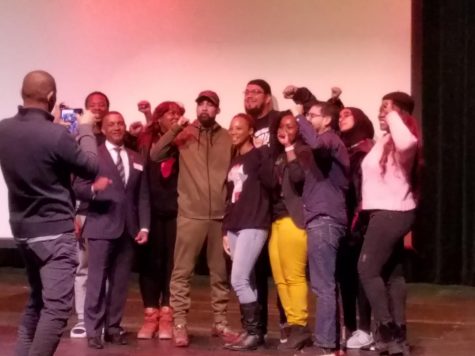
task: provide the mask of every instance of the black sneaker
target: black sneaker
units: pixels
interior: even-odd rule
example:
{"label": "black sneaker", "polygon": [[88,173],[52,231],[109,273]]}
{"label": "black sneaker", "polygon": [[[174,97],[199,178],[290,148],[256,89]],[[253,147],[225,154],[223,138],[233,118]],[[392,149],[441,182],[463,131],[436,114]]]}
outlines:
{"label": "black sneaker", "polygon": [[279,350],[299,350],[307,346],[312,346],[312,339],[311,334],[306,326],[296,325],[290,325],[290,333],[286,343],[281,343],[278,347]]}
{"label": "black sneaker", "polygon": [[279,324],[280,334],[280,344],[284,344],[287,343],[290,332],[290,326],[286,323],[282,324]]}

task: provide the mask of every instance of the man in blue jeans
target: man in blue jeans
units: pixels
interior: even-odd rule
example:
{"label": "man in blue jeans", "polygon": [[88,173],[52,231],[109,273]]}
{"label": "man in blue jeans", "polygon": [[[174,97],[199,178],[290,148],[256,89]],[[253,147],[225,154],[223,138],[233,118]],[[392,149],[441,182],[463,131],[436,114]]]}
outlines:
{"label": "man in blue jeans", "polygon": [[[317,355],[334,355],[339,349],[339,333],[337,301],[338,300],[335,275],[337,254],[340,242],[346,231],[347,217],[346,210],[345,195],[348,185],[349,159],[346,148],[336,132],[338,126],[339,108],[327,103],[317,103],[311,106],[306,116],[297,115],[299,131],[305,143],[311,148],[301,162],[305,173],[305,181],[303,191],[303,199],[308,243],[308,256],[311,287],[317,297],[317,310],[314,343]],[[295,110],[294,115],[301,113],[301,109]]]}
{"label": "man in blue jeans", "polygon": [[54,78],[48,73],[43,71],[32,71],[25,76],[21,91],[23,102],[15,116],[0,121],[0,164],[9,193],[10,226],[16,243],[24,261],[31,290],[30,296],[18,329],[18,340],[15,352],[15,356],[48,356],[54,354],[72,309],[74,276],[77,265],[76,241],[73,232],[74,205],[71,186],[71,175],[93,179],[98,172],[96,145],[92,130],[93,114],[87,111],[79,119],[79,134],[77,140],[61,125],[53,123],[54,117],[50,114],[56,102],[56,86]]}

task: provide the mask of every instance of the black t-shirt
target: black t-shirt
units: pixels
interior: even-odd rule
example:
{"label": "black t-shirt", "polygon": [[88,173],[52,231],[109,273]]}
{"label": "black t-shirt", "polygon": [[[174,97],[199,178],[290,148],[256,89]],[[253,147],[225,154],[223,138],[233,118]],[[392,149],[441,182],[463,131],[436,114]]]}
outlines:
{"label": "black t-shirt", "polygon": [[281,146],[278,141],[277,136],[277,132],[278,126],[282,113],[276,110],[272,110],[265,116],[260,118],[255,121],[255,126],[254,141],[258,147],[265,146],[270,147],[270,152],[275,159],[279,153],[279,149]]}
{"label": "black t-shirt", "polygon": [[258,149],[254,148],[243,156],[237,156],[232,159],[228,173],[227,180],[227,203],[223,226],[224,231],[237,231],[244,229],[268,229],[271,223],[270,214],[269,189],[272,179],[272,162],[268,156],[268,149]]}

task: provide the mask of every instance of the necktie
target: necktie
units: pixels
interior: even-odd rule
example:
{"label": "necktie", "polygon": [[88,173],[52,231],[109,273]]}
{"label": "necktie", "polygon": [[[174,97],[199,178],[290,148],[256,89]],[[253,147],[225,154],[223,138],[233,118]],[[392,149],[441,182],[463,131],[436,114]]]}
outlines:
{"label": "necktie", "polygon": [[125,172],[123,162],[120,153],[122,149],[120,147],[116,147],[114,148],[117,152],[117,158],[116,165],[118,172],[123,184],[125,185],[126,182],[125,177]]}

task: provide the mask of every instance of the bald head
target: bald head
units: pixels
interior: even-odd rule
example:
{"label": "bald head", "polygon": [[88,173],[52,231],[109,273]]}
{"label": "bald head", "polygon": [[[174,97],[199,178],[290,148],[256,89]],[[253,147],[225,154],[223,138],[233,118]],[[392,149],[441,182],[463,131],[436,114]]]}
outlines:
{"label": "bald head", "polygon": [[37,70],[28,73],[24,78],[21,92],[25,108],[26,107],[38,107],[48,111],[53,109],[56,99],[56,84],[54,78],[47,72],[41,70]]}

